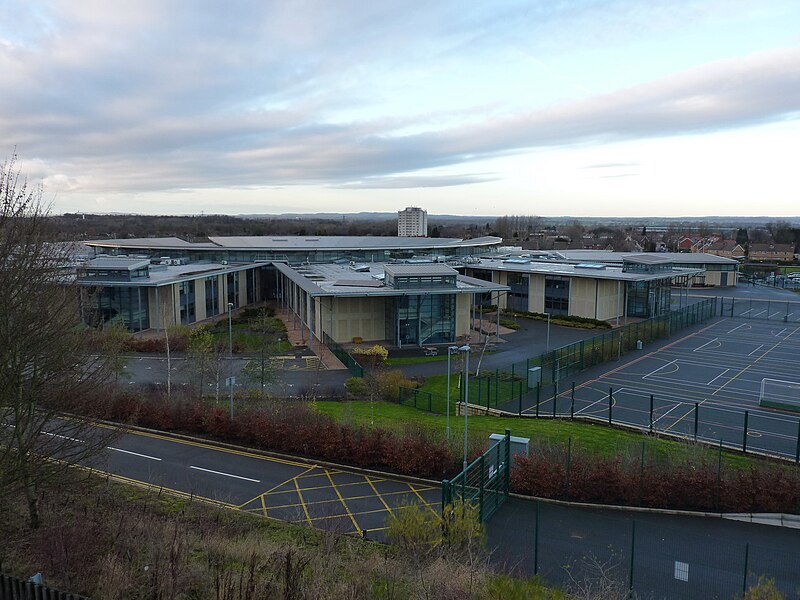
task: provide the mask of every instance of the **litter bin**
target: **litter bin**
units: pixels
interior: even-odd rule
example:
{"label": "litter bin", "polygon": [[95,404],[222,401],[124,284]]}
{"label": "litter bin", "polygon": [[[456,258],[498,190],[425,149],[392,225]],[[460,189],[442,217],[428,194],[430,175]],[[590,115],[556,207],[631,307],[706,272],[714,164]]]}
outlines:
{"label": "litter bin", "polygon": [[637,340],[636,346],[637,350],[642,350],[643,348],[643,343],[641,340]]}

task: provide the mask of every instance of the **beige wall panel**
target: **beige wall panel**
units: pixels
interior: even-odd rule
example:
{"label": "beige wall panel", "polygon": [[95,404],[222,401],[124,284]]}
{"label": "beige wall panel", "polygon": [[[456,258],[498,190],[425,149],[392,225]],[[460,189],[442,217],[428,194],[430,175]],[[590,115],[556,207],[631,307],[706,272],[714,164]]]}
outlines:
{"label": "beige wall panel", "polygon": [[596,279],[572,277],[570,283],[569,314],[582,317],[595,318],[595,307]]}
{"label": "beige wall panel", "polygon": [[469,321],[470,315],[470,309],[471,295],[467,294],[456,294],[456,312],[455,333],[456,337],[468,335],[470,334],[470,325]]}
{"label": "beige wall panel", "polygon": [[238,274],[238,284],[239,306],[241,307],[247,305],[247,271],[239,271]]}
{"label": "beige wall panel", "polygon": [[530,278],[529,301],[529,312],[544,313],[544,287],[545,279],[544,275],[535,274],[531,274]]}
{"label": "beige wall panel", "polygon": [[196,321],[203,321],[206,317],[205,292],[205,280],[201,279],[196,279],[190,283],[195,286],[195,305]]}
{"label": "beige wall panel", "polygon": [[598,280],[599,286],[597,291],[598,295],[597,310],[597,319],[602,320],[614,319],[618,316],[622,316],[624,309],[624,293],[625,287],[624,283],[619,284],[619,292],[620,296],[618,296],[618,282],[611,280]]}
{"label": "beige wall panel", "polygon": [[[165,286],[158,288],[158,294],[156,294],[156,288],[147,288],[148,295],[149,315],[151,328],[156,329],[163,329],[166,327],[170,327],[175,324],[175,316],[177,308],[172,286]],[[158,303],[156,299],[158,296]]]}
{"label": "beige wall panel", "polygon": [[334,305],[334,317],[336,321],[336,334],[335,341],[342,343],[351,342],[353,337],[360,337],[366,341],[379,341],[385,339],[385,298],[336,298]]}

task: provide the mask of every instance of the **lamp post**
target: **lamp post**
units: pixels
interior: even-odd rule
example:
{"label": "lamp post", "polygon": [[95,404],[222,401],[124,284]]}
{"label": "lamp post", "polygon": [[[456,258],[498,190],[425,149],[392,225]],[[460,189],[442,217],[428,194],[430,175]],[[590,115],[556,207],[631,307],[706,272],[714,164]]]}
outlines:
{"label": "lamp post", "polygon": [[228,306],[229,342],[229,363],[231,366],[231,377],[229,378],[230,398],[230,416],[233,420],[234,412],[234,378],[232,374],[233,373],[232,338],[232,317],[233,303],[228,302]]}
{"label": "lamp post", "polygon": [[469,359],[471,349],[469,345],[465,345],[458,348],[458,351],[465,354],[464,383],[464,443],[463,470],[466,471],[468,464],[468,401]]}
{"label": "lamp post", "polygon": [[451,430],[450,429],[450,408],[451,386],[450,380],[451,374],[451,353],[458,351],[458,346],[449,346],[447,349],[447,396],[446,419],[446,438],[450,439]]}

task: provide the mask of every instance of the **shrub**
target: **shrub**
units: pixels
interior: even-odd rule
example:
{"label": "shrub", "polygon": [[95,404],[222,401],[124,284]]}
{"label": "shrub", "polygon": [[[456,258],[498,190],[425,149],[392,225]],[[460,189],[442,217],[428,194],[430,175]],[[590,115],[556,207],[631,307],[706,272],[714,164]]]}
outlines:
{"label": "shrub", "polygon": [[369,388],[366,381],[360,377],[351,377],[345,381],[345,386],[349,395],[350,396],[357,399],[361,399],[366,398],[369,392]]}

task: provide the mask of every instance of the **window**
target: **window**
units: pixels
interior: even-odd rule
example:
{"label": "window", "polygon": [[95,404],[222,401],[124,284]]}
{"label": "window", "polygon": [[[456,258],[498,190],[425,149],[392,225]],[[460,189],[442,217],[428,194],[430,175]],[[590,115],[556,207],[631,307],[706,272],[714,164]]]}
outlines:
{"label": "window", "polygon": [[186,281],[179,284],[180,319],[182,324],[189,324],[196,321],[195,286],[195,281]]}
{"label": "window", "polygon": [[206,316],[209,317],[219,314],[219,288],[217,276],[214,276],[205,280],[205,292]]}
{"label": "window", "polygon": [[239,273],[237,272],[227,274],[227,300],[228,304],[232,304],[234,308],[239,308]]}
{"label": "window", "polygon": [[557,314],[565,315],[569,314],[569,306],[570,278],[566,277],[552,276],[545,276],[545,296],[544,300],[545,312],[556,315]]}

